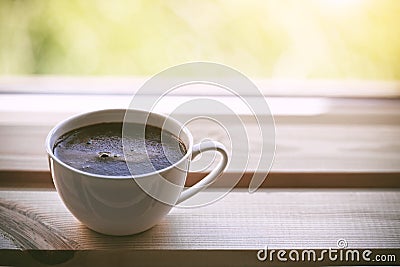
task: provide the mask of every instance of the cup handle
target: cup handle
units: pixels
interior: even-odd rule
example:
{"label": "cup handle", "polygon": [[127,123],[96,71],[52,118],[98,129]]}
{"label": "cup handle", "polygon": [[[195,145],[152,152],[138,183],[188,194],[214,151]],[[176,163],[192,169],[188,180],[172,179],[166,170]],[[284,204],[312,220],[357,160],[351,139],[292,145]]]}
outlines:
{"label": "cup handle", "polygon": [[207,151],[214,150],[220,153],[222,157],[221,161],[218,163],[217,167],[201,180],[191,187],[183,191],[180,196],[176,204],[178,204],[186,200],[202,190],[207,186],[214,182],[222,173],[226,167],[228,163],[228,154],[226,149],[224,145],[219,142],[215,141],[207,141],[194,145],[192,151],[192,160],[198,155],[203,152]]}

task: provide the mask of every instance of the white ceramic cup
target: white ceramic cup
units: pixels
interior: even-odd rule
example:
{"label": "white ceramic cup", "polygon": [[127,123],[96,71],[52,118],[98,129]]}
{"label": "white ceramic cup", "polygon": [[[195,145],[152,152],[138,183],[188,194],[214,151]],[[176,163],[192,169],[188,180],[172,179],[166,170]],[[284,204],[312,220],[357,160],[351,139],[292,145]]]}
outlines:
{"label": "white ceramic cup", "polygon": [[[199,192],[214,181],[224,170],[228,162],[228,155],[226,149],[221,143],[214,141],[207,141],[193,146],[193,137],[186,127],[174,119],[160,114],[137,110],[129,110],[129,116],[125,116],[126,110],[120,109],[113,110],[100,110],[71,117],[57,124],[49,133],[46,140],[46,146],[52,178],[56,188],[62,200],[71,213],[81,222],[94,231],[110,235],[130,235],[144,231],[154,226],[169,212],[172,207]],[[74,168],[60,161],[53,153],[55,143],[59,137],[72,130],[89,125],[110,122],[124,122],[139,123],[158,127],[180,137],[187,149],[187,153],[177,162],[164,169],[136,176],[109,176],[87,173]],[[184,185],[189,167],[190,161],[200,153],[209,150],[216,150],[223,156],[216,168],[195,185],[190,188],[184,189]]]}

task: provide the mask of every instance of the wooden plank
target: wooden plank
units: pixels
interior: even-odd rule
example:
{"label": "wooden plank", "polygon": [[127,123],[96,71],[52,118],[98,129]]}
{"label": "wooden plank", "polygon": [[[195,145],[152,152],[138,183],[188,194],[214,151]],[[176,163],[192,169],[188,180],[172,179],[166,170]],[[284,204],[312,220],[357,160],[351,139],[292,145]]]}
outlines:
{"label": "wooden plank", "polygon": [[[153,228],[137,235],[122,237],[115,237],[99,234],[90,230],[77,221],[66,209],[55,191],[8,190],[3,188],[0,192],[0,265],[23,266],[45,266],[57,264],[61,266],[108,266],[117,264],[121,266],[143,265],[160,266],[254,266],[258,264],[272,266],[288,265],[284,262],[274,261],[259,262],[256,253],[261,249],[284,249],[288,252],[294,249],[298,251],[314,249],[320,256],[323,249],[337,249],[337,240],[342,239],[346,240],[349,249],[371,249],[375,254],[400,256],[400,190],[268,190],[264,189],[250,195],[244,190],[235,190],[218,202],[199,208],[190,209],[174,208],[166,218]],[[307,262],[307,264],[340,265],[349,265],[344,261],[331,261],[326,258],[319,263]],[[304,265],[304,261],[289,263],[298,266]],[[361,260],[358,264],[370,264]]]}
{"label": "wooden plank", "polygon": [[[10,250],[4,250],[0,251],[2,257],[0,262],[4,262],[8,266],[33,266],[37,267],[54,265],[59,266],[97,266],[101,267],[118,266],[173,266],[171,267],[182,266],[200,267],[207,266],[227,266],[231,267],[236,266],[240,267],[269,266],[372,266],[390,266],[399,265],[396,259],[400,259],[400,249],[396,250],[392,249],[372,249],[373,253],[372,260],[374,255],[390,255],[393,260],[380,263],[363,260],[362,253],[369,250],[359,250],[360,259],[352,261],[351,254],[347,254],[348,260],[343,255],[343,260],[339,259],[340,252],[332,253],[333,257],[338,255],[336,260],[332,261],[324,249],[314,249],[317,260],[322,255],[326,255],[322,260],[308,261],[309,260],[289,261],[279,261],[277,258],[278,251],[274,251],[274,256],[272,260],[260,261],[257,258],[258,251],[252,250],[216,250],[212,249],[204,250],[122,250],[79,250],[69,251],[63,250],[52,251],[30,250],[26,251]],[[307,259],[307,249],[301,250],[295,250]],[[286,258],[293,251],[287,249],[285,254]],[[343,254],[348,253],[347,250],[343,250]]]}
{"label": "wooden plank", "polygon": [[[308,173],[304,172],[271,172],[260,186],[260,188],[400,188],[400,172],[394,172],[376,173],[370,172],[363,173],[353,172],[312,172]],[[0,187],[5,188],[55,188],[49,171],[0,171]],[[237,173],[224,173],[219,179],[218,183],[210,186],[214,188],[219,187],[229,187],[232,185],[231,180],[241,177],[234,188],[248,188],[254,173],[247,172],[243,174]],[[186,182],[185,186],[192,186],[204,177],[208,173],[189,173]]]}
{"label": "wooden plank", "polygon": [[[265,187],[399,187],[400,149],[398,142],[400,134],[400,100],[371,100],[337,99],[322,102],[321,112],[311,115],[283,115],[275,116],[276,128],[276,152],[270,175],[263,185]],[[43,112],[23,110],[5,111],[0,111],[0,138],[2,142],[0,149],[0,182],[2,186],[18,186],[53,187],[48,172],[48,165],[44,148],[44,139],[54,123],[74,113],[65,111],[69,106],[60,109],[66,112]],[[262,142],[255,122],[246,114],[240,115],[251,139],[249,152],[240,144],[236,148],[236,154],[241,160],[237,162],[247,161],[249,155],[248,167],[238,186],[247,187],[253,172],[258,164],[257,157]],[[190,126],[197,143],[205,136],[220,141],[230,147],[229,137],[222,133],[218,125],[204,121],[200,124]],[[228,172],[221,178],[228,181],[244,170],[232,165]],[[192,173],[188,178],[188,184],[194,184],[203,174]],[[233,122],[228,126],[233,133],[238,131],[243,125]],[[204,155],[197,166],[206,166],[212,156]],[[282,104],[297,105],[290,98]],[[305,109],[305,104],[301,101],[300,107]],[[4,94],[0,99],[0,103],[4,102]],[[98,97],[108,100],[105,96]],[[60,100],[59,96],[53,96]]]}
{"label": "wooden plank", "polygon": [[[281,123],[277,122],[276,127],[276,152],[272,171],[279,172],[370,172],[400,172],[400,148],[398,141],[400,134],[400,125],[394,121],[390,124],[384,124],[358,125],[357,121],[352,123],[312,124]],[[35,125],[12,125],[0,126],[0,138],[2,142],[0,149],[0,170],[6,170],[45,171],[49,169],[44,148],[44,141],[51,126]],[[236,152],[241,159],[247,161],[249,154],[248,171],[254,170],[257,165],[257,158],[262,140],[259,135],[257,125],[250,123],[246,125],[251,140],[248,152],[245,146],[238,145]],[[203,125],[195,125],[191,126],[196,143],[206,137],[220,141],[230,148],[230,140],[217,126],[211,123]],[[230,125],[232,133],[236,131],[243,126],[236,124]],[[238,168],[232,165],[233,171],[243,171]],[[207,163],[207,155],[203,159]]]}
{"label": "wooden plank", "polygon": [[[190,209],[184,208],[174,208],[168,216],[158,225],[150,230],[140,234],[124,237],[105,236],[91,231],[81,224],[69,213],[61,202],[56,192],[52,191],[1,190],[0,195],[1,218],[7,221],[1,220],[0,248],[5,249],[66,249],[64,243],[58,240],[66,240],[73,249],[88,250],[105,249],[162,250],[237,249],[257,250],[266,246],[273,248],[324,248],[335,247],[338,239],[344,238],[350,248],[400,248],[400,190],[268,190],[264,189],[251,194],[243,190],[235,190],[218,202],[199,208]],[[28,241],[25,235],[29,234],[28,228],[38,236],[48,229],[49,238],[35,238]],[[13,232],[9,223],[18,224],[21,230]],[[210,190],[201,194],[210,194]]]}

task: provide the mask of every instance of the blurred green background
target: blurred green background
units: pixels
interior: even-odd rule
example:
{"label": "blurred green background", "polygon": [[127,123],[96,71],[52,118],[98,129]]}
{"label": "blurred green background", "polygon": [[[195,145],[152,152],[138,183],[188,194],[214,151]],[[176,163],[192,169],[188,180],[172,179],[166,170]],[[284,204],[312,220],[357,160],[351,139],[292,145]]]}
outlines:
{"label": "blurred green background", "polygon": [[230,65],[251,76],[269,78],[400,80],[400,0],[318,0],[220,1],[216,0],[194,1],[161,1],[57,0],[0,0],[0,75],[39,75],[43,74],[70,75],[152,75],[167,67],[189,61],[212,61]]}

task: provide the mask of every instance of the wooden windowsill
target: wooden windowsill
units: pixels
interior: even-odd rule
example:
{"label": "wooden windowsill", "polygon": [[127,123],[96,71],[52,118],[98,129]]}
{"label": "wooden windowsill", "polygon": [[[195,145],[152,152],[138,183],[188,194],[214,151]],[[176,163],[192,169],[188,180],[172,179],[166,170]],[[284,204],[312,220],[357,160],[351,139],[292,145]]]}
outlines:
{"label": "wooden windowsill", "polygon": [[334,189],[303,190],[263,189],[250,195],[246,190],[236,189],[220,201],[204,207],[192,209],[175,208],[163,221],[153,228],[143,233],[125,237],[114,237],[102,235],[90,230],[77,221],[67,210],[53,190],[19,190],[1,189],[0,194],[0,265],[37,266],[44,263],[58,262],[68,266],[80,264],[104,266],[114,264],[116,259],[121,266],[129,266],[134,262],[144,265],[165,266],[189,265],[194,266],[252,266],[265,263],[257,261],[257,251],[266,247],[270,249],[320,249],[336,248],[338,239],[346,239],[349,248],[378,249],[386,253],[398,253],[400,234],[400,226],[398,222],[398,211],[400,207],[400,190],[354,190]]}
{"label": "wooden windowsill", "polygon": [[[277,100],[272,97],[271,101],[278,107],[283,104],[283,108],[275,109],[276,147],[275,158],[269,175],[262,187],[340,187],[382,187],[400,187],[400,147],[397,140],[400,135],[400,100],[356,99],[322,99],[281,98]],[[0,99],[0,105],[4,110],[0,110],[0,138],[2,142],[0,149],[0,183],[4,186],[28,186],[33,182],[39,186],[52,187],[44,145],[46,135],[57,122],[73,114],[84,111],[77,109],[79,105],[70,107],[70,103],[74,103],[73,99],[78,99],[83,103],[90,100],[93,96],[69,96],[68,101],[59,95],[46,96],[46,100],[54,103],[49,107],[40,107],[40,103],[27,95],[2,95]],[[201,125],[194,125],[191,129],[197,142],[205,137],[217,140],[229,146],[229,140],[219,134],[222,130],[211,124],[205,127]],[[249,156],[256,156],[257,152],[251,149],[257,148],[259,143],[256,124],[251,121],[246,114],[239,114],[246,125],[253,147],[250,147]],[[92,108],[100,108],[123,107],[123,103],[130,99],[129,95],[119,102],[110,96],[98,96]],[[246,188],[257,163],[250,157],[249,166],[238,185]],[[227,180],[244,170],[232,168],[230,172],[221,177]],[[188,176],[188,185],[192,184],[203,175],[194,173]],[[297,110],[291,113],[291,108],[285,109],[285,102],[297,107]],[[244,152],[238,154],[246,161],[248,154]],[[228,125],[234,130],[242,125]],[[195,111],[194,117],[203,111]],[[111,99],[112,105],[106,106]],[[73,110],[67,112],[68,106]],[[230,99],[223,99],[226,103]],[[9,103],[15,103],[11,107]]]}
{"label": "wooden windowsill", "polygon": [[[321,81],[307,83],[277,84],[272,81],[260,81],[263,93],[274,96],[268,98],[276,122],[276,150],[275,159],[268,177],[256,193],[248,194],[247,188],[254,169],[247,170],[235,189],[221,200],[211,205],[196,209],[175,209],[156,227],[141,234],[118,238],[98,234],[81,225],[65,208],[54,189],[48,168],[44,146],[44,140],[49,130],[59,121],[73,114],[94,109],[125,107],[134,91],[144,82],[123,78],[118,78],[2,77],[0,81],[0,165],[0,265],[25,266],[45,266],[58,263],[62,266],[86,265],[109,266],[117,262],[128,267],[134,264],[170,266],[210,266],[214,265],[241,266],[267,265],[256,260],[257,250],[265,248],[283,248],[314,249],[335,248],[338,239],[345,238],[350,248],[373,248],[392,253],[400,244],[399,212],[400,208],[400,148],[398,141],[400,134],[400,114],[399,83],[340,83]],[[193,129],[199,139],[206,137],[225,142],[216,129],[208,126]],[[247,123],[253,143],[258,144],[255,128],[248,120],[248,114],[240,113],[240,117]],[[187,180],[189,186],[196,182],[204,173],[190,173]],[[237,174],[235,170],[225,174],[220,178],[228,180]],[[226,102],[231,101],[225,96],[212,95]],[[291,85],[303,87],[308,90],[292,90]],[[170,101],[177,101],[186,96],[173,96]],[[194,115],[204,115],[202,111],[194,111]],[[10,230],[17,229],[15,224],[22,228],[17,232]],[[325,265],[336,264],[332,262],[320,262]]]}
{"label": "wooden windowsill", "polygon": [[[357,189],[366,188],[400,188],[400,172],[394,172],[377,173],[367,172],[363,173],[357,172],[270,172],[259,188],[353,188]],[[0,171],[0,188],[9,188],[54,189],[54,185],[49,171]],[[241,177],[234,188],[248,188],[254,173],[246,173],[242,174],[236,173],[224,173],[219,179],[218,185],[211,185],[212,188],[227,187],[231,185],[230,181],[237,177]],[[185,186],[192,186],[204,177],[207,173],[189,173],[186,180]]]}

